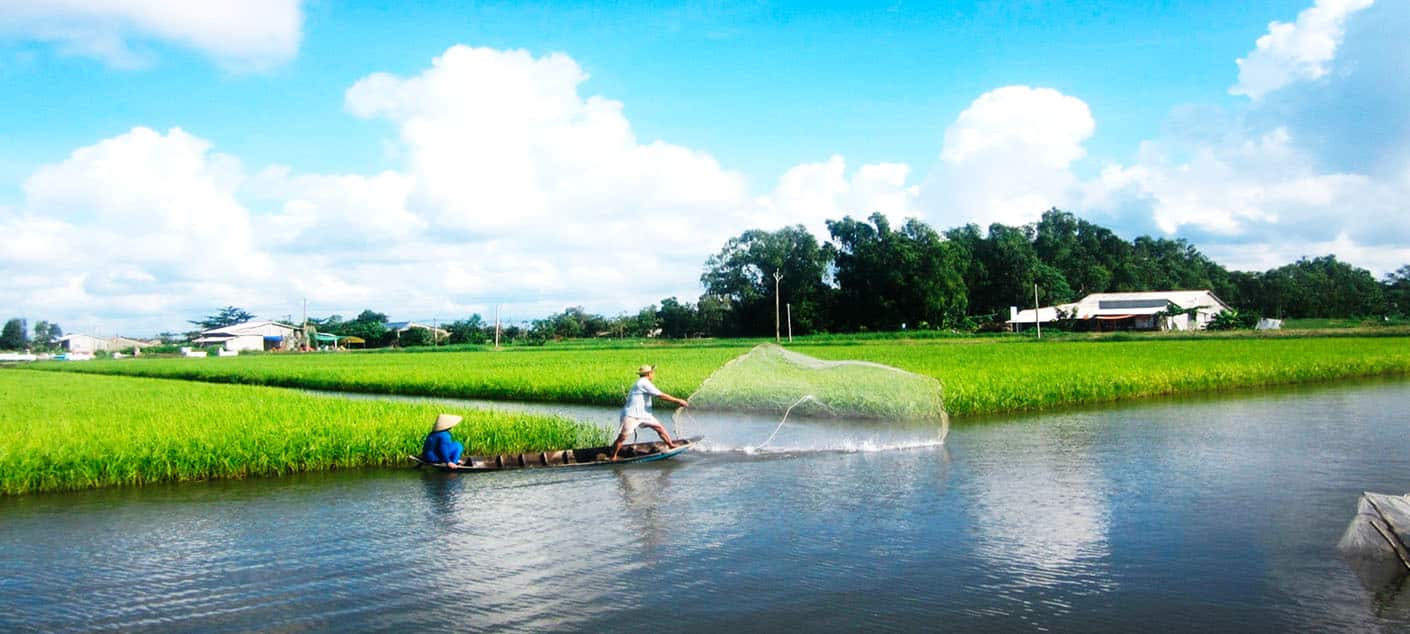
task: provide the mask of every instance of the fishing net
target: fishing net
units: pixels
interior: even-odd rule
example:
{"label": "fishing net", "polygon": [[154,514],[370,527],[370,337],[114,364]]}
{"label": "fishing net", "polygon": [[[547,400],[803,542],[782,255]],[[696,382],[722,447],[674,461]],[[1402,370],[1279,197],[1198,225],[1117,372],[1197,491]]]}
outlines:
{"label": "fishing net", "polygon": [[771,344],[763,344],[717,369],[689,399],[690,407],[680,411],[676,419],[678,430],[696,433],[705,418],[728,421],[737,427],[766,423],[774,429],[757,446],[769,445],[787,425],[812,431],[815,442],[818,428],[846,429],[850,440],[885,444],[897,440],[894,436],[878,436],[878,430],[909,430],[919,441],[901,444],[932,444],[942,441],[948,430],[948,417],[943,407],[942,386],[937,379],[880,364],[860,361],[825,361]]}
{"label": "fishing net", "polygon": [[1368,589],[1378,591],[1392,584],[1399,586],[1410,570],[1410,495],[1400,496],[1371,493],[1363,493],[1358,503],[1357,513],[1349,524],[1338,544],[1339,551]]}

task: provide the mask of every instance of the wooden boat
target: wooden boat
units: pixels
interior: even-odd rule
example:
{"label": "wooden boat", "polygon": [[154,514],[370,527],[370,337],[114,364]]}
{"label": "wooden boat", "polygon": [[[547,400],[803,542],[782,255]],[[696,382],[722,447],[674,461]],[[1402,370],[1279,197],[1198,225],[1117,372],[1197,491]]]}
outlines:
{"label": "wooden boat", "polygon": [[458,468],[453,469],[445,464],[427,462],[416,456],[408,456],[419,468],[425,465],[446,472],[475,472],[527,468],[591,466],[648,462],[672,458],[688,450],[702,440],[702,436],[676,439],[677,445],[671,449],[662,441],[623,444],[616,461],[607,460],[613,451],[611,446],[553,451],[466,457]]}

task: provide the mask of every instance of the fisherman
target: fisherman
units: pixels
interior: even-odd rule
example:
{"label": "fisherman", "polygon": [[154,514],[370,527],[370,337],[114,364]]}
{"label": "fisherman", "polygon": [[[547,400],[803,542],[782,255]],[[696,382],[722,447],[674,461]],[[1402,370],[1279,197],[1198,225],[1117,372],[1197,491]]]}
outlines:
{"label": "fisherman", "polygon": [[444,464],[453,469],[460,467],[460,460],[464,449],[462,444],[452,439],[449,430],[463,420],[462,416],[447,414],[441,414],[437,418],[431,431],[426,438],[423,445],[422,458],[425,462],[433,464]]}
{"label": "fisherman", "polygon": [[677,446],[663,426],[652,414],[652,397],[658,397],[686,408],[689,404],[687,400],[674,397],[659,390],[653,383],[655,376],[655,365],[643,365],[638,368],[639,378],[630,389],[625,403],[620,414],[621,430],[613,445],[613,449],[610,460],[615,461],[622,445],[628,436],[634,433],[639,426],[644,426],[654,430],[670,448]]}

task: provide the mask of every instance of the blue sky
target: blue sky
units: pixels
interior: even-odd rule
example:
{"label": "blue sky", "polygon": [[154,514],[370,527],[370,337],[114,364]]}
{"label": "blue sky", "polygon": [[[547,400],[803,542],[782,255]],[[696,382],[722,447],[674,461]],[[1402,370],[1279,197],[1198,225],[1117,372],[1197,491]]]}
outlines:
{"label": "blue sky", "polygon": [[145,69],[115,70],[101,60],[64,54],[48,44],[11,37],[7,44],[9,61],[1,71],[7,97],[0,130],[11,189],[37,164],[60,160],[74,148],[140,126],[193,129],[249,162],[294,164],[311,171],[374,170],[394,166],[379,143],[387,128],[348,117],[342,106],[342,91],[370,72],[414,73],[454,43],[572,55],[591,76],[582,91],[622,100],[638,135],[704,149],[766,185],[797,162],[838,152],[864,162],[901,160],[919,166],[933,162],[944,127],[976,96],[993,87],[1012,84],[1048,86],[1087,100],[1101,124],[1088,146],[1092,158],[1126,159],[1177,103],[1233,101],[1224,91],[1236,72],[1232,60],[1245,53],[1271,20],[1293,16],[1306,2],[1274,1],[1243,2],[1075,3],[1033,1],[893,4],[745,3],[692,7],[651,5],[594,7],[563,3],[318,3],[307,6],[301,46],[294,60],[256,73],[230,73],[202,54],[150,38],[137,43],[154,58]]}
{"label": "blue sky", "polygon": [[[0,226],[27,246],[0,257],[0,307],[31,318],[156,332],[227,303],[275,316],[308,295],[317,315],[372,307],[404,318],[455,317],[501,305],[523,319],[578,304],[609,314],[675,295],[694,299],[701,261],[727,238],[749,228],[802,223],[820,233],[823,219],[874,211],[924,218],[941,229],[966,222],[1028,222],[1053,205],[1134,234],[1186,237],[1230,267],[1259,269],[1329,252],[1380,274],[1410,260],[1402,194],[1410,190],[1405,104],[1410,13],[1402,3],[1366,0],[1195,2],[700,3],[687,5],[416,2],[112,2],[93,10],[45,0],[21,0],[0,22]],[[1368,117],[1386,125],[1319,124]]]}

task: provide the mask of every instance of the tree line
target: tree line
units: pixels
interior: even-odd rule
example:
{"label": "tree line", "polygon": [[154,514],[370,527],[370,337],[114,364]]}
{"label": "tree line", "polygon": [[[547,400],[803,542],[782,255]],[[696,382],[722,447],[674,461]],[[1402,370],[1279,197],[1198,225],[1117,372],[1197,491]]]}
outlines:
{"label": "tree line", "polygon": [[[968,224],[941,232],[914,218],[896,228],[884,214],[827,221],[828,239],[820,240],[800,224],[771,231],[752,229],[730,239],[705,261],[700,282],[705,291],[694,303],[671,296],[635,312],[606,317],[575,306],[526,324],[502,325],[499,335],[503,343],[532,344],[555,339],[593,337],[647,337],[766,336],[774,334],[775,301],[796,333],[947,329],[972,331],[1000,327],[1011,306],[1032,306],[1036,284],[1039,304],[1068,303],[1095,292],[1208,289],[1249,317],[1301,318],[1410,317],[1410,263],[1378,280],[1368,271],[1339,260],[1333,255],[1304,259],[1263,272],[1229,271],[1184,240],[1140,236],[1128,242],[1109,229],[1053,208],[1037,222],[1021,226]],[[368,309],[350,320],[338,315],[308,320],[320,332],[360,337],[368,347],[492,342],[496,326],[477,314],[439,326],[449,334],[438,338],[423,328],[397,333],[387,327],[387,315]],[[0,333],[0,350],[52,350],[63,333],[56,323],[37,322],[31,339],[23,319],[10,319]],[[253,319],[251,314],[234,306],[192,323],[205,329]]]}
{"label": "tree line", "polygon": [[1016,227],[995,223],[984,230],[972,223],[941,232],[914,218],[895,228],[883,214],[826,221],[830,239],[823,243],[800,225],[774,231],[750,230],[730,240],[706,262],[701,281],[706,291],[695,308],[710,303],[711,320],[700,319],[699,334],[744,335],[773,334],[774,296],[791,308],[793,326],[805,332],[847,332],[909,328],[979,330],[1007,320],[1010,306],[1028,307],[1036,301],[1044,306],[1075,301],[1090,293],[1106,292],[1208,289],[1245,313],[1280,318],[1319,317],[1373,317],[1410,314],[1410,264],[1377,281],[1370,272],[1328,256],[1302,260],[1264,272],[1231,271],[1208,258],[1185,240],[1141,236],[1128,242],[1106,228],[1053,208],[1034,223]]}
{"label": "tree line", "polygon": [[56,323],[41,320],[34,324],[32,337],[29,333],[26,320],[21,318],[10,318],[0,329],[0,350],[15,351],[51,352],[59,349],[59,341],[64,335],[62,328]]}

